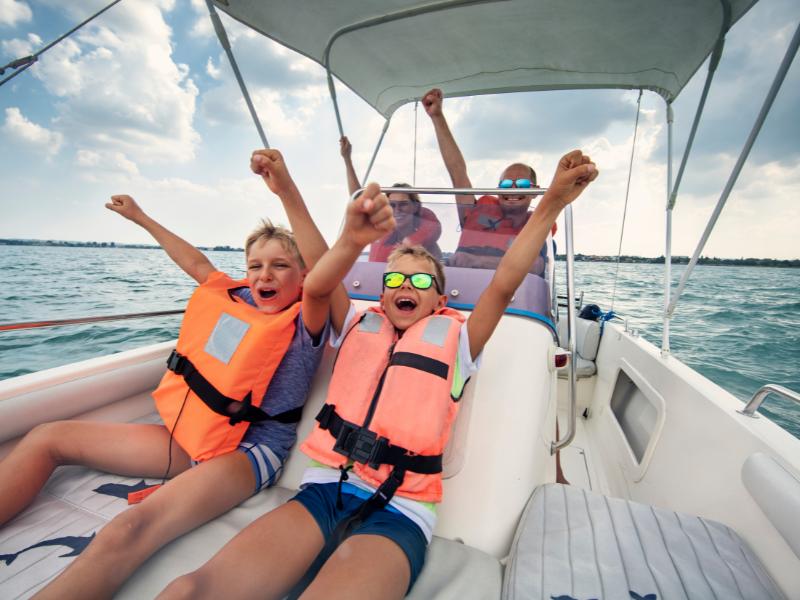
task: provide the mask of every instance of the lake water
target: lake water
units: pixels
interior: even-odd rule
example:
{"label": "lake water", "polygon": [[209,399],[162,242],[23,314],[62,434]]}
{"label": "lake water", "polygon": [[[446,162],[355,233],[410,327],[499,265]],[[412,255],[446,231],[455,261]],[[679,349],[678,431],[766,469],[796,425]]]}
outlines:
{"label": "lake water", "polygon": [[[800,392],[800,270],[750,267],[719,267],[697,266],[681,298],[670,327],[672,355],[745,402],[762,385],[772,382]],[[160,250],[0,246],[0,323],[183,309],[196,284]],[[176,316],[0,333],[0,380],[177,338],[181,317]],[[663,305],[663,265],[620,264],[614,308],[619,315],[626,316],[645,339],[660,347]],[[585,293],[585,303],[598,304],[605,312],[611,308],[616,265],[609,263],[576,263],[576,288]],[[760,411],[800,438],[800,408],[772,394]],[[214,266],[235,278],[244,277],[244,254],[239,252],[207,252]],[[565,262],[558,262],[557,278],[563,293]],[[674,289],[685,267],[673,265]]]}

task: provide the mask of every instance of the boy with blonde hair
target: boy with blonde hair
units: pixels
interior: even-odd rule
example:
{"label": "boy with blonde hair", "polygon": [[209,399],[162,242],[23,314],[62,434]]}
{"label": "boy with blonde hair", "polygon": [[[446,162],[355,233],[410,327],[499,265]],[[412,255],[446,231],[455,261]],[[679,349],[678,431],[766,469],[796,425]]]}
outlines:
{"label": "boy with blonde hair", "polygon": [[[164,479],[165,484],[105,525],[81,554],[36,597],[59,599],[110,598],[143,562],[166,543],[224,513],[277,480],[296,435],[295,428],[320,362],[330,327],[328,316],[330,301],[302,295],[308,265],[313,266],[325,250],[309,245],[299,248],[290,231],[265,220],[248,236],[246,244],[246,281],[235,281],[217,270],[203,253],[147,216],[129,195],[116,195],[105,207],[144,228],[162,247],[172,260],[199,284],[186,310],[176,351],[170,359],[168,372],[154,395],[165,425],[64,421],[44,424],[32,430],[0,464],[0,525],[8,521],[32,501],[57,466],[81,465],[120,475]],[[268,187],[286,203],[290,222],[297,219],[292,207],[303,203],[279,152],[273,150],[269,167],[261,173]],[[237,365],[248,365],[259,381],[246,398],[225,392],[211,371],[231,368],[233,385],[242,380]],[[196,422],[189,420],[191,410],[218,420],[226,445],[221,445],[207,433],[197,434]],[[215,331],[231,321],[246,321],[238,346],[230,347],[231,327],[217,340]],[[213,408],[194,383],[199,373],[224,400]],[[203,326],[213,332],[202,336],[200,351],[187,357],[185,349]],[[216,326],[202,312],[214,302],[223,309]],[[281,338],[267,350],[273,334]],[[271,361],[269,373],[264,365],[268,353]],[[253,344],[252,332],[262,331]],[[177,397],[172,386],[181,386]],[[230,434],[238,427],[239,437]]]}
{"label": "boy with blonde hair", "polygon": [[[421,570],[426,548],[436,522],[433,506],[441,500],[441,456],[466,378],[480,367],[480,355],[514,294],[526,276],[559,213],[599,174],[593,163],[578,150],[562,157],[552,184],[499,266],[468,319],[446,306],[443,272],[427,252],[402,247],[394,253],[384,275],[380,306],[357,312],[351,305],[339,336],[332,336],[332,344],[340,347],[329,389],[328,401],[316,419],[320,422],[300,448],[313,459],[293,500],[265,515],[243,530],[200,570],[176,580],[159,598],[215,598],[232,595],[241,600],[282,598],[299,582],[289,598],[403,598]],[[364,247],[394,227],[391,208],[376,184],[370,184],[362,195],[348,206],[344,230],[334,246],[322,257],[306,278],[304,294],[324,302],[335,294]]]}

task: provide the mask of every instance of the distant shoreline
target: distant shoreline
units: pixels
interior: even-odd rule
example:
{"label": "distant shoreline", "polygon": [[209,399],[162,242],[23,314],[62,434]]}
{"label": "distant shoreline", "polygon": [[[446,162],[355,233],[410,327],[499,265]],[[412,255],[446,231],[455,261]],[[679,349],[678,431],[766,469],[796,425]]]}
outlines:
{"label": "distant shoreline", "polygon": [[[745,266],[791,268],[800,268],[800,259],[788,260],[749,258],[733,259],[723,259],[715,257],[706,257],[702,256],[697,261],[697,265],[722,266]],[[665,264],[666,260],[664,256],[654,258],[624,255],[619,257],[619,262],[629,264]],[[593,262],[616,263],[617,257],[578,254],[574,258],[576,262]],[[671,264],[681,264],[686,265],[691,261],[689,256],[671,256]],[[556,261],[566,261],[565,255],[556,255]]]}
{"label": "distant shoreline", "polygon": [[[153,249],[162,250],[161,246],[142,244],[120,244],[113,242],[78,242],[54,240],[16,239],[0,239],[0,245],[17,246],[50,247],[83,248],[128,249]],[[746,266],[788,268],[800,268],[800,259],[788,260],[750,258],[729,259],[701,256],[698,260],[698,265],[720,266]],[[665,257],[648,257],[623,255],[619,258],[620,263],[631,264],[665,264]],[[575,254],[575,262],[592,262],[617,263],[617,257],[610,256]],[[211,251],[244,252],[244,248],[233,248],[229,246],[221,246],[209,247],[197,246],[200,250]],[[691,261],[689,256],[672,256],[672,264],[685,265]],[[566,261],[564,254],[555,256],[557,261]],[[444,254],[449,257],[449,252]]]}
{"label": "distant shoreline", "polygon": [[[162,247],[157,245],[137,244],[120,244],[113,242],[78,242],[54,240],[12,239],[4,239],[0,238],[0,245],[19,246],[52,247],[83,248],[131,249],[155,249],[162,250]],[[209,247],[197,246],[198,250],[214,251],[244,252],[244,248],[233,248],[229,246],[221,246]]]}

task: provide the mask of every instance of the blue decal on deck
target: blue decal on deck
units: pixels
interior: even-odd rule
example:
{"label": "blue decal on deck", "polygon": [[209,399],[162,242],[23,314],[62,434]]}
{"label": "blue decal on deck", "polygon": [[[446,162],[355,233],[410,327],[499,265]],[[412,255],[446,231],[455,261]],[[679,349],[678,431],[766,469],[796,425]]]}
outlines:
{"label": "blue decal on deck", "polygon": [[95,492],[101,494],[124,499],[127,500],[129,494],[140,491],[152,487],[143,480],[134,485],[116,484],[104,484],[93,490]]}
{"label": "blue decal on deck", "polygon": [[633,591],[628,590],[630,595],[633,600],[657,600],[657,596],[655,593],[649,594],[642,596]]}
{"label": "blue decal on deck", "polygon": [[71,552],[61,555],[60,558],[78,556],[89,544],[94,538],[97,533],[93,533],[88,537],[77,537],[71,536],[42,541],[18,552],[13,554],[0,555],[0,561],[4,561],[8,566],[20,555],[25,552],[37,548],[51,546],[64,546],[71,548]]}

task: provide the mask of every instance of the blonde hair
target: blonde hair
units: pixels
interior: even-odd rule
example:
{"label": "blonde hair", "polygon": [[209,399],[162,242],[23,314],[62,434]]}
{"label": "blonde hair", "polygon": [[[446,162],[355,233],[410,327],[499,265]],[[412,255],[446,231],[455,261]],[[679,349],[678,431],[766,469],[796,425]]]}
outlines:
{"label": "blonde hair", "polygon": [[415,245],[406,237],[392,252],[388,258],[388,264],[387,268],[391,269],[396,262],[403,256],[410,256],[416,259],[425,259],[432,265],[436,279],[443,295],[445,292],[445,275],[443,265],[430,252],[420,245]]}
{"label": "blonde hair", "polygon": [[276,240],[289,252],[296,258],[301,271],[306,269],[305,263],[302,257],[292,232],[286,228],[280,225],[276,226],[268,219],[262,219],[259,225],[247,238],[245,244],[245,256],[249,255],[251,248],[257,243],[264,243],[272,239]]}

